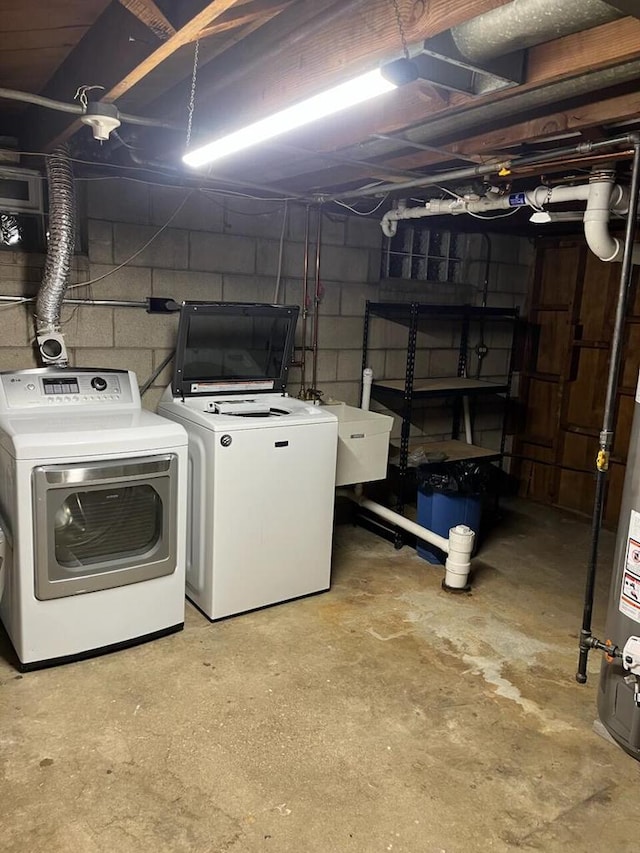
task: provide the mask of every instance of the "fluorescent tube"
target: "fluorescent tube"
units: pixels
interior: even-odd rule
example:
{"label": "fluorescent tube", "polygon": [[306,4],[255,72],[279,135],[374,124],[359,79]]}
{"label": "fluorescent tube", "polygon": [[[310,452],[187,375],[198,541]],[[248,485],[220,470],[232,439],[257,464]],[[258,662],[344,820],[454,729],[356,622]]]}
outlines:
{"label": "fluorescent tube", "polygon": [[395,89],[397,85],[384,77],[380,69],[375,69],[256,122],[248,126],[187,153],[182,158],[185,164],[195,167],[207,164],[325,117],[331,115]]}

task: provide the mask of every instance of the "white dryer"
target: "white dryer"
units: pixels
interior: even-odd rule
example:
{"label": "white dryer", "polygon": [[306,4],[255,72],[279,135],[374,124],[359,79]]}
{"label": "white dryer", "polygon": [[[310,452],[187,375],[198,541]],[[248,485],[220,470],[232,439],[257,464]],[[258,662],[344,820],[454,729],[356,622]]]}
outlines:
{"label": "white dryer", "polygon": [[298,312],[298,307],[236,303],[184,304],[181,311],[174,379],[158,407],[159,414],[183,424],[189,434],[188,538],[186,580],[187,596],[212,620],[326,590],[330,584],[338,421],[332,411],[284,395]]}
{"label": "white dryer", "polygon": [[47,368],[0,373],[0,506],[8,556],[0,615],[23,669],[33,669],[112,650],[179,630],[184,624],[184,563],[186,516],[187,435],[181,427],[142,409],[135,375],[128,371]]}

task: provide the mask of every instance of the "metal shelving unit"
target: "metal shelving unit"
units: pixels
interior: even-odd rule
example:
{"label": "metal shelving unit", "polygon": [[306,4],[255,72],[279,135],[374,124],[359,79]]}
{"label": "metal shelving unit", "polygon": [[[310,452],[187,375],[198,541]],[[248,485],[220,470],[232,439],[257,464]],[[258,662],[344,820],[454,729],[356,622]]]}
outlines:
{"label": "metal shelving unit", "polygon": [[[376,378],[372,386],[371,397],[403,418],[397,464],[399,482],[397,512],[405,513],[405,487],[408,471],[408,458],[411,447],[410,430],[413,411],[425,401],[436,398],[452,400],[451,423],[451,439],[431,442],[418,439],[418,443],[430,451],[438,451],[446,454],[445,464],[457,461],[470,461],[501,463],[504,455],[508,408],[514,363],[515,330],[519,315],[518,309],[417,303],[385,303],[367,302],[363,338],[363,370],[368,364],[370,320],[375,317],[404,326],[407,330],[407,349],[404,380]],[[485,325],[492,322],[505,322],[510,324],[511,340],[508,368],[505,376],[498,381],[490,381],[466,376],[469,365],[469,336],[473,322]],[[457,374],[454,376],[415,378],[417,332],[426,330],[436,322],[445,320],[460,323]],[[500,398],[503,404],[500,450],[486,448],[460,440],[462,398],[476,398],[489,395]]]}

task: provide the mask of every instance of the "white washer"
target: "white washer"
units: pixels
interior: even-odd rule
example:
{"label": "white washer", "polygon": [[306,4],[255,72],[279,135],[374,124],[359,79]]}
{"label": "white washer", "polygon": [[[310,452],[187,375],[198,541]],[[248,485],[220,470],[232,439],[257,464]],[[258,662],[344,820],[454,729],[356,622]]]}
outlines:
{"label": "white washer", "polygon": [[159,404],[159,413],[184,425],[189,436],[188,536],[186,582],[187,596],[212,620],[326,590],[330,584],[338,420],[330,410],[283,395],[298,311],[297,307],[223,303],[207,305],[186,304],[181,312],[174,381]]}
{"label": "white washer", "polygon": [[44,368],[0,374],[0,508],[8,555],[0,614],[23,669],[32,669],[104,652],[180,630],[184,622],[184,563],[186,516],[187,435],[181,427],[142,409],[135,375],[128,371]]}

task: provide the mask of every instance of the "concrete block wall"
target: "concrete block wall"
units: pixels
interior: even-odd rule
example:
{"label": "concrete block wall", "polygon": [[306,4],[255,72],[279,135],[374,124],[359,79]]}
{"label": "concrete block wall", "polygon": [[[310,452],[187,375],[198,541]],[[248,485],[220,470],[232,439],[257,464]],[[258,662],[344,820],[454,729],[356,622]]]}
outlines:
{"label": "concrete block wall", "polygon": [[[146,184],[120,179],[88,183],[88,256],[75,258],[72,283],[99,279],[89,286],[77,288],[72,295],[141,301],[150,295],[195,300],[274,301],[284,204]],[[456,284],[380,280],[382,236],[377,219],[332,213],[323,215],[322,229],[318,385],[325,398],[341,399],[356,405],[359,394],[363,321],[366,300],[412,300],[442,302],[478,302],[483,275],[483,241],[475,235],[469,239],[464,283]],[[151,315],[140,309],[85,306],[65,309],[63,318],[72,362],[79,365],[129,368],[135,371],[142,384],[175,345],[177,316]],[[527,267],[531,259],[526,241],[496,237],[490,279],[490,304],[521,304],[527,285]],[[35,365],[31,306],[0,307],[0,370]],[[305,219],[305,207],[290,202],[285,225],[280,300],[301,305]],[[404,328],[376,319],[371,326],[369,363],[378,377],[403,378],[407,336]],[[454,329],[445,323],[419,337],[418,366],[424,376],[455,372],[458,352]],[[33,295],[41,277],[43,257],[0,251],[0,294]],[[171,375],[171,367],[165,368],[143,400],[153,410]],[[413,427],[416,434],[445,435],[444,419],[433,411],[427,423]],[[309,285],[312,289],[315,254],[316,213],[312,210],[310,231],[312,238]],[[300,370],[291,368],[289,391],[295,395],[300,387]],[[498,369],[500,340],[492,340],[491,369]],[[308,357],[307,384],[311,383],[310,361]],[[117,265],[126,263],[122,269],[112,272]]]}
{"label": "concrete block wall", "polygon": [[[72,283],[91,280],[92,285],[75,289],[73,296],[126,300],[143,300],[150,295],[181,299],[272,302],[274,298],[285,203],[234,198],[119,179],[89,183],[87,206],[88,254],[75,259]],[[379,299],[381,232],[376,220],[331,214],[323,215],[318,383],[325,396],[358,402],[363,315],[366,299]],[[177,316],[149,315],[143,309],[84,306],[64,309],[63,319],[72,363],[85,366],[124,367],[135,370],[142,383],[175,346]],[[34,366],[32,305],[5,308],[0,306],[0,369]],[[305,223],[305,207],[290,204],[285,225],[280,300],[301,305]],[[0,252],[0,294],[33,296],[41,279],[44,257],[14,252]],[[144,397],[144,405],[153,410],[172,373],[167,367]],[[290,393],[298,393],[301,372],[293,367],[290,374]],[[309,286],[312,294],[315,246],[311,244]],[[310,232],[313,240],[317,227],[316,212],[312,211]],[[307,384],[312,380],[308,357]]]}

